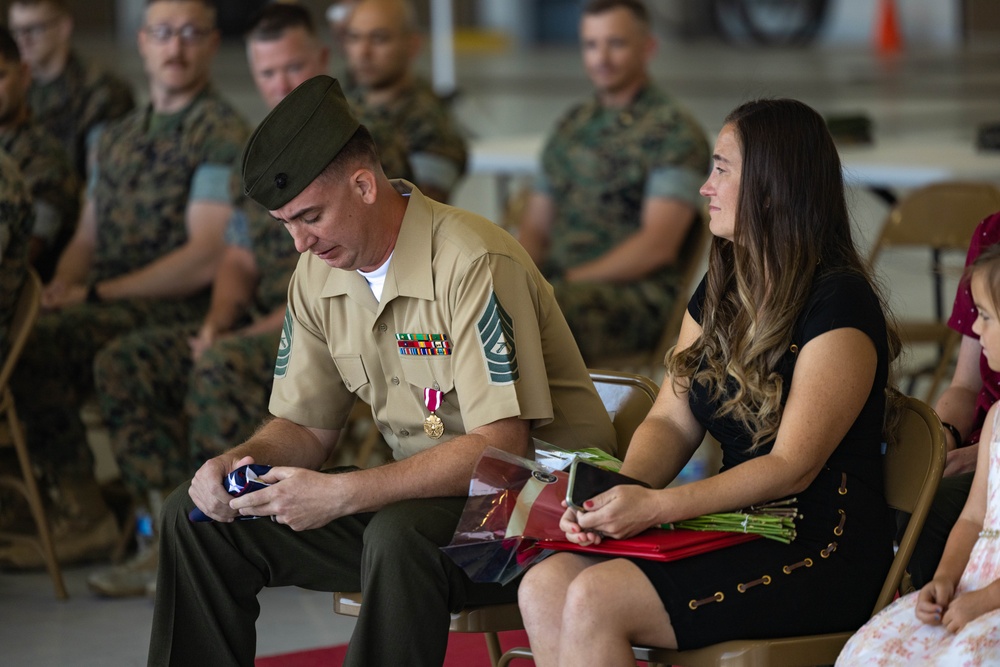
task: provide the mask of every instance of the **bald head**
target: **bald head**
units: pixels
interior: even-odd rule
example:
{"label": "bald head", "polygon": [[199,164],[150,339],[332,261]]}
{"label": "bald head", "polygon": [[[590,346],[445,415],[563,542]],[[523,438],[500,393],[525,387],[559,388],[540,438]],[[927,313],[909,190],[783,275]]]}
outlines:
{"label": "bald head", "polygon": [[350,70],[356,81],[365,91],[383,91],[397,89],[409,81],[412,62],[419,52],[420,44],[415,12],[411,3],[405,0],[363,0],[353,10],[348,21],[345,39],[345,50]]}

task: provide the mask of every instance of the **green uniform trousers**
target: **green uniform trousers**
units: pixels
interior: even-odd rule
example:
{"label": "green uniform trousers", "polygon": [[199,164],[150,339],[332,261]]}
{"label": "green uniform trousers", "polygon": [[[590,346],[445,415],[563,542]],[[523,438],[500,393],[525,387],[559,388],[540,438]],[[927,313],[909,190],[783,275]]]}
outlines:
{"label": "green uniform trousers", "polygon": [[188,340],[197,333],[198,325],[142,329],[111,342],[100,351],[94,362],[94,376],[98,398],[124,484],[135,497],[143,497],[151,489],[172,489],[192,476],[202,463],[248,438],[268,414],[267,409],[280,334],[221,338],[194,362]]}
{"label": "green uniform trousers", "polygon": [[200,665],[253,667],[256,642],[255,622],[259,614],[258,592],[264,587],[293,585],[320,591],[362,591],[364,603],[344,664],[349,667],[441,666],[445,657],[451,613],[469,605],[516,601],[516,585],[475,584],[438,548],[449,543],[465,504],[465,498],[416,499],[392,504],[376,512],[344,517],[318,529],[296,532],[287,526],[264,519],[227,523],[190,523],[186,516],[193,507],[186,483],[169,496],[164,506],[156,600],[148,665]]}
{"label": "green uniform trousers", "polygon": [[31,337],[12,378],[12,388],[17,397],[19,414],[25,424],[35,461],[43,470],[50,483],[56,478],[74,475],[93,476],[93,457],[86,443],[85,427],[79,415],[80,403],[93,392],[93,362],[100,349],[117,337],[141,327],[194,320],[205,301],[194,299],[186,301],[165,300],[135,300],[93,304],[85,303],[42,314],[37,321]]}
{"label": "green uniform trousers", "polygon": [[586,362],[590,365],[608,357],[654,350],[663,333],[676,295],[657,284],[642,282],[627,284],[592,282],[569,283],[557,280],[552,282],[555,296]]}

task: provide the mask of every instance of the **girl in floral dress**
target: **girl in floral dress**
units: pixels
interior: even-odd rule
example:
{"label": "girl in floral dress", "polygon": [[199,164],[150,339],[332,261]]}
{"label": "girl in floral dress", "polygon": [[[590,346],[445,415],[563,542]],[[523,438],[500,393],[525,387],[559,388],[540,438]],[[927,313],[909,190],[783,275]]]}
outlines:
{"label": "girl in floral dress", "polygon": [[[971,491],[961,515],[951,532],[940,563],[932,580],[920,590],[898,600],[868,622],[848,643],[838,659],[836,665],[1000,665],[1000,421],[997,402],[990,410],[985,421],[982,442],[990,442],[990,447],[981,447]],[[1000,243],[985,250],[971,267],[971,290],[979,315],[972,328],[980,337],[984,355],[993,371],[1000,370],[1000,249]]]}

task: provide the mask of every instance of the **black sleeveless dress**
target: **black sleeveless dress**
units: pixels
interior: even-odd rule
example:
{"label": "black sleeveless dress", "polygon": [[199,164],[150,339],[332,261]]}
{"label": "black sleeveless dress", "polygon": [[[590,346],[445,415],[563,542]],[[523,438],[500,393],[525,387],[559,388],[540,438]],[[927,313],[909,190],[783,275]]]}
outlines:
{"label": "black sleeveless dress", "polygon": [[[892,559],[893,520],[883,496],[882,429],[889,363],[885,319],[876,295],[863,277],[843,272],[817,278],[808,302],[796,324],[790,347],[777,368],[784,378],[785,400],[793,377],[797,354],[811,339],[836,328],[856,328],[870,337],[877,351],[878,365],[872,389],[860,414],[811,486],[796,496],[802,517],[796,521],[797,539],[789,546],[766,538],[670,563],[634,559],[658,591],[671,620],[681,649],[695,648],[728,640],[762,638],[857,630],[869,617]],[[722,445],[722,471],[769,452],[773,441],[748,454],[752,436],[733,418],[715,418],[716,403],[711,402],[705,387],[694,385],[688,397],[694,415]],[[700,323],[706,287],[704,279],[689,303],[689,313]]]}

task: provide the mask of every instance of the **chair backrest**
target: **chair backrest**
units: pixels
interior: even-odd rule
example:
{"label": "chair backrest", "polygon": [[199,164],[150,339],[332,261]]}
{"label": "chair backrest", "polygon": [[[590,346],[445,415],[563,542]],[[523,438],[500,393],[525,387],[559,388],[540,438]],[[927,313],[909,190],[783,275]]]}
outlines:
{"label": "chair backrest", "polygon": [[652,406],[659,390],[656,384],[647,377],[637,374],[606,370],[591,369],[590,376],[611,418],[615,429],[618,446],[617,458],[623,459],[635,431],[645,418]]}
{"label": "chair backrest", "polygon": [[964,182],[953,181],[937,183],[918,188],[899,201],[888,214],[877,241],[871,250],[870,261],[874,262],[877,256],[884,248],[894,246],[920,246],[939,249],[967,250],[973,232],[977,224],[985,217],[1000,210],[1000,188],[988,183]]}
{"label": "chair backrest", "polygon": [[876,605],[873,614],[879,611],[891,602],[898,588],[935,494],[944,469],[946,446],[943,428],[937,414],[926,404],[912,397],[905,397],[902,417],[898,427],[896,442],[888,447],[884,462],[885,495],[889,506],[911,515]]}
{"label": "chair backrest", "polygon": [[[36,272],[29,267],[9,326],[7,347],[0,371],[0,388],[6,387],[22,351],[32,330],[39,311],[42,287],[41,282]],[[0,347],[4,342],[0,341]]]}
{"label": "chair backrest", "polygon": [[652,353],[651,364],[661,365],[669,349],[676,343],[690,295],[696,286],[696,282],[701,275],[702,263],[707,254],[712,235],[707,221],[708,213],[698,218],[682,250],[681,273],[674,305],[661,337]]}

